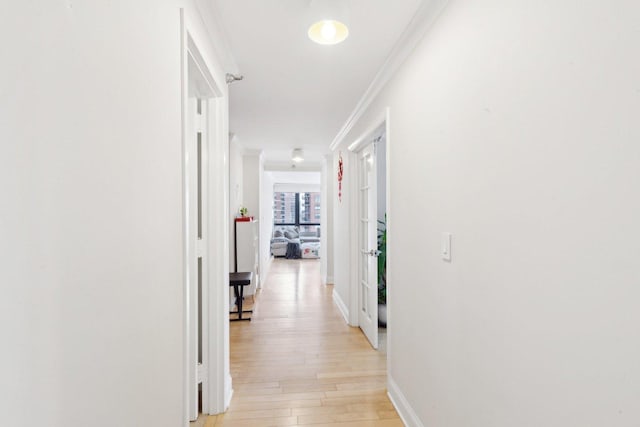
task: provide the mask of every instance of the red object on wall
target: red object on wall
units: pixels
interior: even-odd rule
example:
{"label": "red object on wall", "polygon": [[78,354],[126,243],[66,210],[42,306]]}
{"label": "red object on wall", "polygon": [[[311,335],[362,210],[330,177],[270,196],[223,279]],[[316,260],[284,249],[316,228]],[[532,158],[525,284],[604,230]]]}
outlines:
{"label": "red object on wall", "polygon": [[338,197],[340,202],[341,202],[342,194],[341,189],[342,191],[343,168],[343,161],[342,157],[341,152],[339,152],[338,173],[338,177],[337,175],[338,181]]}
{"label": "red object on wall", "polygon": [[248,222],[252,221],[254,217],[252,216],[247,216],[243,217],[236,217],[235,220],[237,222]]}

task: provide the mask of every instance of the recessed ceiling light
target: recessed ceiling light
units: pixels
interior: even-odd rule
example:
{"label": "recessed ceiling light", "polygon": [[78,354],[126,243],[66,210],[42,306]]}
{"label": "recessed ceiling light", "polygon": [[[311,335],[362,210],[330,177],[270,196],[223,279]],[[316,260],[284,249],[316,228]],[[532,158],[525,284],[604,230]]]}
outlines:
{"label": "recessed ceiling light", "polygon": [[308,31],[308,35],[310,39],[319,44],[330,45],[341,43],[348,37],[349,33],[347,26],[343,23],[339,21],[330,19],[326,19],[317,22],[311,25]]}
{"label": "recessed ceiling light", "polygon": [[308,30],[308,35],[310,39],[317,43],[325,45],[332,45],[337,44],[345,40],[349,34],[348,26],[347,26],[349,11],[347,1],[343,0],[311,0],[309,10],[308,22],[311,24]]}

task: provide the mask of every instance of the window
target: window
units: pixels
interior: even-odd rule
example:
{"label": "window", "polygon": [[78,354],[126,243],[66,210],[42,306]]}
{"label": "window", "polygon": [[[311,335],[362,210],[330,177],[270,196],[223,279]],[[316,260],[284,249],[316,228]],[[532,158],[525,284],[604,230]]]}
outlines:
{"label": "window", "polygon": [[274,224],[296,224],[296,193],[274,193]]}
{"label": "window", "polygon": [[315,226],[320,225],[320,193],[310,192],[298,193],[274,192],[274,224],[283,225],[296,225],[302,230],[310,227],[304,226]]}

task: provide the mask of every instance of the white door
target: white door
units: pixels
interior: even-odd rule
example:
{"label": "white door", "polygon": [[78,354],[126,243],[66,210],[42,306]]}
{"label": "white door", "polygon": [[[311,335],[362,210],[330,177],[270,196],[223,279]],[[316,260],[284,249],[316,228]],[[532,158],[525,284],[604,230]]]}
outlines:
{"label": "white door", "polygon": [[[206,318],[206,295],[208,279],[207,274],[206,244],[207,240],[207,193],[206,185],[208,173],[207,162],[207,140],[206,101],[196,97],[188,97],[189,126],[185,160],[187,176],[187,210],[186,214],[187,242],[187,278],[189,313],[188,328],[188,407],[190,420],[196,420],[199,412],[199,389],[201,383],[202,400],[206,403],[207,381],[206,357],[208,333]],[[203,403],[203,412],[207,411]]]}
{"label": "white door", "polygon": [[374,348],[378,349],[378,324],[377,289],[378,285],[377,270],[377,189],[376,170],[375,147],[373,143],[365,148],[358,154],[359,196],[358,202],[359,210],[359,323],[360,327]]}

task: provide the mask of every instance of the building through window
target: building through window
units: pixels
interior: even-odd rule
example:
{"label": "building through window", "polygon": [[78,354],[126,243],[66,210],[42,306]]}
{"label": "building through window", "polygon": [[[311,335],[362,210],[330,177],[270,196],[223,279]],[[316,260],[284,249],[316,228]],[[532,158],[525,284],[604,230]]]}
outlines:
{"label": "building through window", "polygon": [[300,231],[314,231],[320,224],[320,193],[314,192],[303,192],[299,193],[287,192],[274,192],[274,224],[279,225],[294,225],[299,227]]}

